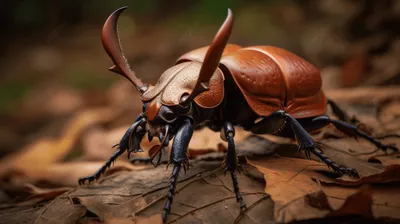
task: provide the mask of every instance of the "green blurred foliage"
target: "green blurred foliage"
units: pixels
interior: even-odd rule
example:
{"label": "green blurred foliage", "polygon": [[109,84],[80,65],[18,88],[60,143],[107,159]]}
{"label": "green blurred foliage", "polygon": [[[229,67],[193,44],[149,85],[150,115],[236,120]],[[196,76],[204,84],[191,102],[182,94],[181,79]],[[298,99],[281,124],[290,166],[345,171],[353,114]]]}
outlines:
{"label": "green blurred foliage", "polygon": [[28,27],[42,28],[45,23],[53,23],[53,19],[68,15],[68,17],[74,18],[72,22],[93,22],[103,20],[105,15],[109,15],[110,11],[125,5],[130,8],[129,13],[134,14],[135,16],[175,14],[193,14],[197,17],[208,20],[225,16],[227,7],[234,8],[245,4],[262,2],[267,3],[272,2],[277,0],[205,0],[190,1],[176,0],[171,1],[165,0],[149,0],[143,1],[121,0],[88,0],[84,1],[76,0],[60,0],[56,1],[44,0],[18,0],[13,2],[3,3],[3,7],[0,7],[0,12],[4,12],[2,17],[10,17],[6,19],[11,22],[13,28]]}

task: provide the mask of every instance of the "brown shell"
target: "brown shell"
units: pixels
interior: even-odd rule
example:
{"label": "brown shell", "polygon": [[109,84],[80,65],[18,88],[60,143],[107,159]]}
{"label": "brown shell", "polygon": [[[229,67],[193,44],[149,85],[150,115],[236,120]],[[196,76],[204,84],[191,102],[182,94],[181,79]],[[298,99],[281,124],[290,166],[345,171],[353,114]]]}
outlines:
{"label": "brown shell", "polygon": [[[192,92],[201,68],[201,63],[192,61],[190,62],[184,62],[176,65],[164,72],[155,86],[151,86],[140,98],[144,101],[150,101],[160,94],[162,104],[169,106],[178,105],[183,94]],[[197,104],[205,108],[212,108],[218,106],[224,98],[224,77],[221,70],[217,69],[212,77],[210,81],[209,91],[203,92],[194,99]]]}
{"label": "brown shell", "polygon": [[[150,101],[162,92],[161,103],[169,106],[178,105],[181,97],[185,93],[191,93],[195,85],[201,67],[201,63],[204,58],[208,48],[208,46],[200,48],[196,49],[185,54],[178,59],[176,65],[170,68],[163,73],[155,86],[150,86],[148,90],[140,97],[144,101]],[[222,101],[224,97],[224,77],[221,70],[217,69],[211,79],[210,82],[209,90],[200,94],[194,99],[195,103],[204,108],[213,108],[219,105]],[[225,55],[235,51],[241,48],[239,45],[227,44],[222,55]]]}
{"label": "brown shell", "polygon": [[[281,109],[285,110],[296,118],[302,118],[320,115],[326,113],[326,99],[321,89],[322,82],[319,70],[303,59],[292,53],[280,48],[269,46],[255,46],[242,48],[238,45],[228,44],[225,49],[222,57],[220,63],[228,69],[252,109],[260,116],[266,116],[275,111]],[[142,100],[146,101],[150,101],[162,92],[161,97],[161,103],[165,105],[178,105],[181,97],[185,93],[190,93],[193,89],[201,67],[201,63],[206,53],[208,46],[190,51],[179,58],[176,65],[164,72],[155,86],[151,86],[142,96]],[[202,93],[195,98],[195,102],[202,107],[207,108],[213,108],[220,104],[224,96],[224,76],[221,70],[217,69],[212,77],[210,81],[210,90]]]}
{"label": "brown shell", "polygon": [[[204,58],[209,46],[204,46],[206,47],[199,48],[191,51],[181,56],[177,61],[177,63],[185,62],[186,61],[190,61],[203,62]],[[233,44],[227,44],[222,55],[223,56],[238,50],[243,47]]]}
{"label": "brown shell", "polygon": [[321,90],[322,81],[320,75],[319,70],[303,59],[283,49],[269,46],[253,46],[251,47],[243,48],[222,57],[221,62],[230,72],[235,81],[244,95],[251,108],[258,114],[265,117],[275,110],[283,109],[297,118],[311,117],[326,113],[326,99]]}

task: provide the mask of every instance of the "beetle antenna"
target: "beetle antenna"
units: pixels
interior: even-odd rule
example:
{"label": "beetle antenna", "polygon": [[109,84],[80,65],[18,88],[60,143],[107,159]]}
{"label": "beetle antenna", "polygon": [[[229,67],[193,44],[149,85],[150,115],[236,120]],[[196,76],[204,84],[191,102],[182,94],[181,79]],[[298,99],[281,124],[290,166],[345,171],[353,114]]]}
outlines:
{"label": "beetle antenna", "polygon": [[209,80],[213,75],[219,64],[222,55],[229,38],[232,29],[233,23],[233,17],[232,13],[230,9],[228,9],[228,14],[224,22],[217,33],[213,41],[209,47],[206,53],[195,87],[191,94],[185,99],[183,103],[189,102],[195,97],[209,88]]}
{"label": "beetle antenna", "polygon": [[120,41],[117,22],[120,15],[127,7],[126,6],[118,9],[111,14],[106,21],[103,27],[102,32],[102,40],[103,46],[105,50],[114,63],[114,65],[108,69],[111,71],[121,75],[128,79],[142,94],[147,90],[147,85],[143,84],[141,80],[137,78],[134,71],[132,71],[128,62],[123,53]]}

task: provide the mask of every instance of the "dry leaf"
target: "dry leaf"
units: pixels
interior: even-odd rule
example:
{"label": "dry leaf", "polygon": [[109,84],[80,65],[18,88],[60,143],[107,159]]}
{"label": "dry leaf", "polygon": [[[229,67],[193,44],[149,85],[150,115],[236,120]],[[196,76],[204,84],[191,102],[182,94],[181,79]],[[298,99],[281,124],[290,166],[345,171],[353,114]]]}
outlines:
{"label": "dry leaf", "polygon": [[136,199],[134,204],[131,203],[133,200],[128,201],[128,203],[124,203],[120,205],[109,205],[104,203],[96,198],[92,197],[83,197],[78,199],[81,204],[85,206],[87,210],[88,210],[97,215],[101,222],[107,224],[141,224],[152,223],[156,224],[158,223],[162,224],[162,219],[160,214],[156,214],[149,217],[131,217],[132,213],[135,209],[139,209],[147,205],[143,198],[138,204]]}
{"label": "dry leaf", "polygon": [[[284,157],[280,157],[278,158],[268,158],[260,160],[248,160],[250,164],[256,167],[264,175],[266,182],[265,192],[270,195],[275,204],[275,219],[279,222],[289,222],[295,220],[319,217],[327,214],[328,210],[324,209],[316,209],[306,203],[305,198],[320,194],[321,190],[320,186],[309,177],[312,176],[320,176],[315,170],[327,170],[326,165],[315,161]],[[306,208],[300,210],[298,208]]]}
{"label": "dry leaf", "polygon": [[65,127],[60,138],[55,139],[43,138],[32,144],[27,146],[23,149],[14,154],[7,156],[0,161],[0,177],[2,178],[7,174],[11,172],[14,173],[22,173],[26,176],[33,177],[40,174],[41,170],[48,168],[50,164],[54,163],[63,159],[73,148],[76,142],[87,128],[93,125],[106,122],[117,116],[118,112],[109,108],[98,108],[96,109],[87,110],[77,114]]}
{"label": "dry leaf", "polygon": [[[52,164],[47,167],[43,167],[42,169],[38,169],[35,173],[30,175],[28,180],[22,173],[22,176],[12,176],[11,181],[16,185],[25,183],[36,182],[44,182],[48,184],[59,186],[78,186],[78,178],[94,174],[103,164],[104,166],[105,160],[100,162],[76,162],[58,163]],[[128,162],[120,161],[116,161],[115,165],[106,171],[105,175],[107,175],[117,171],[124,170],[139,170],[147,168],[149,166],[134,166]]]}
{"label": "dry leaf", "polygon": [[[103,217],[104,223],[157,223],[160,217],[160,213],[165,203],[171,170],[166,170],[164,164],[154,169],[124,172],[111,176],[96,184],[88,186],[84,186],[60,196],[37,211],[28,212],[26,222],[31,223],[33,219],[43,221],[50,216],[52,223],[63,218],[70,223],[74,223],[88,216],[80,217],[85,213],[81,210],[88,208],[98,216]],[[176,223],[199,223],[203,222],[220,223],[233,223],[236,219],[237,223],[252,223],[273,222],[272,210],[273,202],[264,192],[264,184],[253,180],[245,175],[239,175],[241,191],[249,209],[244,213],[240,213],[240,207],[236,201],[231,179],[229,175],[225,176],[223,171],[220,167],[220,162],[200,162],[195,163],[186,173],[181,173],[177,187],[177,191],[169,218],[169,222]],[[0,210],[0,215],[11,212],[11,208]],[[75,216],[71,217],[64,215],[69,210]],[[3,221],[14,220],[9,215]],[[87,207],[82,206],[78,201],[83,202]],[[91,219],[91,223],[98,221]]]}
{"label": "dry leaf", "polygon": [[23,205],[34,204],[43,201],[51,200],[64,193],[72,189],[72,188],[67,187],[53,188],[40,188],[35,186],[31,184],[26,184],[23,189],[31,195],[27,198],[27,200],[19,204],[20,205],[25,204]]}
{"label": "dry leaf", "polygon": [[362,187],[360,191],[355,194],[349,196],[346,200],[342,206],[342,207],[337,210],[333,211],[326,216],[335,216],[356,215],[360,215],[370,217],[372,216],[372,193],[369,187]]}

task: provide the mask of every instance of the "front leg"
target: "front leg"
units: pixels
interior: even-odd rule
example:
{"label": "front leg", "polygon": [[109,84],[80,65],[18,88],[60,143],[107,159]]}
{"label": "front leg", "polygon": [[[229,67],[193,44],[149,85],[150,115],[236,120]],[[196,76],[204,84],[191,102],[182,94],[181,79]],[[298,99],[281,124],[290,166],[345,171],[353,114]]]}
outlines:
{"label": "front leg", "polygon": [[162,214],[163,222],[166,223],[168,214],[170,212],[173,199],[175,192],[176,185],[181,167],[182,164],[186,170],[187,162],[187,148],[192,137],[193,133],[193,122],[189,119],[185,119],[176,134],[172,145],[171,156],[170,160],[174,165],[174,166],[170,180],[170,187],[168,193],[168,197]]}
{"label": "front leg", "polygon": [[225,122],[224,125],[223,129],[221,132],[221,138],[226,141],[228,142],[228,149],[225,160],[224,159],[225,170],[230,172],[233,183],[234,193],[235,191],[237,202],[239,202],[240,203],[240,207],[242,210],[246,208],[243,198],[239,190],[239,185],[236,174],[236,171],[239,171],[239,166],[234,141],[235,130],[233,125],[229,122]]}
{"label": "front leg", "polygon": [[101,168],[92,175],[85,177],[80,178],[78,182],[80,185],[85,183],[85,181],[93,182],[95,180],[99,179],[99,178],[111,165],[111,164],[115,162],[115,160],[127,150],[129,150],[129,153],[133,151],[137,151],[140,149],[135,149],[136,145],[129,144],[129,142],[137,143],[137,138],[141,139],[144,135],[145,131],[143,134],[144,128],[142,127],[145,122],[146,122],[145,118],[141,115],[139,115],[135,121],[128,129],[122,138],[119,144],[114,145],[113,147],[119,146],[117,150]]}

